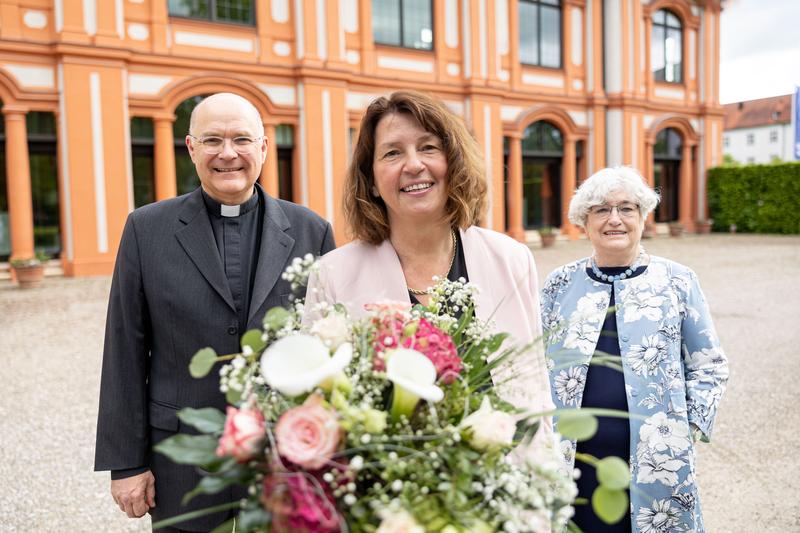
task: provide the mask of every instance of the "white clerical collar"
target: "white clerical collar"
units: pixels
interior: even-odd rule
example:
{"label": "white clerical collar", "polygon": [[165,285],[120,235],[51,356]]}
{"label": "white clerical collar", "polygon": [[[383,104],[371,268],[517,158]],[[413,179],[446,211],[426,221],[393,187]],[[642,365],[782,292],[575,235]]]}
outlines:
{"label": "white clerical collar", "polygon": [[221,216],[226,217],[236,217],[240,215],[241,205],[230,205],[220,204],[220,208],[221,208],[220,212]]}

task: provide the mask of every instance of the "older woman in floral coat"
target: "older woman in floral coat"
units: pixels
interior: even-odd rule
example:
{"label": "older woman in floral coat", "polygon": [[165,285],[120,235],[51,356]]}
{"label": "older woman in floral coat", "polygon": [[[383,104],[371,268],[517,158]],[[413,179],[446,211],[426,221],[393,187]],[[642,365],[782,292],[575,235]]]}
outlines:
{"label": "older woman in floral coat", "polygon": [[[630,418],[602,418],[594,438],[580,443],[562,442],[569,462],[577,452],[600,458],[611,455],[629,458],[631,470],[631,517],[611,526],[599,521],[588,505],[576,506],[575,523],[585,531],[639,531],[643,532],[704,531],[695,478],[694,440],[708,441],[728,375],[727,360],[721,348],[698,279],[692,270],[670,260],[646,254],[640,243],[645,220],[658,203],[658,195],[646,185],[640,174],[629,166],[600,170],[581,185],[570,203],[569,221],[584,229],[595,251],[592,256],[560,267],[550,274],[543,288],[542,315],[554,403],[560,408],[597,407],[629,411]],[[589,499],[597,483],[593,468],[584,468],[578,481],[579,495]]]}

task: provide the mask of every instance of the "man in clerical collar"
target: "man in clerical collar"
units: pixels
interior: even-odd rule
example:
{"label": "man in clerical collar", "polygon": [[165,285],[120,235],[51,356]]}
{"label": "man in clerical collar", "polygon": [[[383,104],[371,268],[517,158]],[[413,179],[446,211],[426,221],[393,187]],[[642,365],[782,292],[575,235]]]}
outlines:
{"label": "man in clerical collar", "polygon": [[[235,487],[214,495],[200,495],[184,507],[181,498],[196,486],[201,476],[191,467],[179,465],[152,451],[153,445],[177,433],[192,433],[175,415],[181,408],[213,406],[224,410],[225,400],[219,389],[218,372],[213,371],[205,378],[193,380],[187,369],[195,351],[208,346],[221,354],[239,352],[239,337],[248,329],[259,328],[267,309],[288,303],[292,288],[280,275],[293,258],[308,254],[321,255],[335,247],[329,223],[304,207],[272,198],[256,183],[269,150],[260,113],[248,100],[228,92],[207,97],[193,109],[186,143],[202,186],[192,193],[139,208],[129,215],[120,243],[111,289],[106,329],[98,421],[95,470],[111,470],[111,495],[122,511],[132,518],[150,514],[154,521],[236,500],[242,493]],[[211,531],[229,516],[223,512],[180,523],[178,529],[165,528],[161,531]]]}

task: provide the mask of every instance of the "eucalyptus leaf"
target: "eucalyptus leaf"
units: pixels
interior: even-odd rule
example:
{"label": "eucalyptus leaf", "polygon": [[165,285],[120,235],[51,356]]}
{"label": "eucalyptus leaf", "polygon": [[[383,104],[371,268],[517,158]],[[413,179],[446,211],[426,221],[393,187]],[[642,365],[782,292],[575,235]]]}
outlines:
{"label": "eucalyptus leaf", "polygon": [[607,488],[601,485],[594,492],[592,496],[592,506],[596,515],[607,524],[613,524],[618,522],[625,516],[629,509],[629,506],[627,494],[622,490],[615,490]]}
{"label": "eucalyptus leaf", "polygon": [[189,492],[185,494],[182,500],[182,504],[185,505],[189,502],[196,496],[202,494],[216,494],[220,492],[236,482],[236,479],[228,479],[220,477],[210,476],[204,476],[195,488]]}
{"label": "eucalyptus leaf", "polygon": [[267,343],[262,338],[262,332],[257,329],[250,329],[241,337],[241,345],[243,352],[247,346],[255,353],[263,350]]}
{"label": "eucalyptus leaf", "polygon": [[242,391],[229,388],[226,393],[226,400],[228,404],[236,406],[240,404],[242,397]]}
{"label": "eucalyptus leaf", "polygon": [[590,414],[577,411],[571,411],[558,416],[557,431],[563,436],[571,440],[582,441],[590,439],[596,433],[598,425],[597,418]]}
{"label": "eucalyptus leaf", "polygon": [[630,482],[630,472],[628,463],[619,457],[611,456],[604,458],[597,463],[596,468],[597,479],[601,485],[613,490],[622,490],[628,487]]}
{"label": "eucalyptus leaf", "polygon": [[214,408],[204,408],[200,409],[184,408],[177,413],[178,418],[184,423],[190,425],[203,433],[209,434],[214,433],[219,433],[223,431],[226,418],[225,414]]}
{"label": "eucalyptus leaf", "polygon": [[195,353],[188,368],[193,378],[201,378],[207,376],[217,360],[217,353],[211,348],[204,348]]}
{"label": "eucalyptus leaf", "polygon": [[201,465],[214,461],[217,457],[215,453],[218,444],[218,440],[214,436],[204,435],[198,436],[179,434],[162,441],[154,447],[156,451],[165,455],[178,464]]}
{"label": "eucalyptus leaf", "polygon": [[272,330],[279,330],[284,326],[291,316],[290,312],[284,308],[280,307],[274,307],[268,311],[265,316],[263,322],[265,329]]}

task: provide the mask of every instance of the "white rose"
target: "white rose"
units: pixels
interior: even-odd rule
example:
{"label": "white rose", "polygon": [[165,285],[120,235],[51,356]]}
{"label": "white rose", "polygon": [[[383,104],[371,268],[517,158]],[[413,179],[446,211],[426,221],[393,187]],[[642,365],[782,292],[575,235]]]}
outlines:
{"label": "white rose", "polygon": [[331,312],[325,318],[315,321],[310,330],[310,333],[321,339],[329,349],[334,350],[339,347],[342,343],[350,341],[350,329],[346,317],[338,312]]}
{"label": "white rose", "polygon": [[416,521],[412,515],[403,509],[391,511],[387,509],[380,513],[382,520],[375,533],[423,533],[426,531]]}
{"label": "white rose", "polygon": [[493,409],[489,397],[484,397],[479,409],[462,420],[461,427],[465,429],[471,429],[471,434],[467,439],[474,449],[481,451],[489,451],[498,449],[504,446],[510,446],[513,442],[513,438],[516,431],[516,419],[514,415]]}

